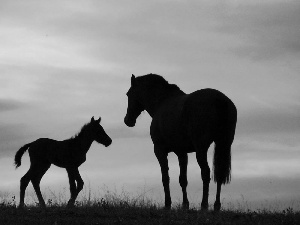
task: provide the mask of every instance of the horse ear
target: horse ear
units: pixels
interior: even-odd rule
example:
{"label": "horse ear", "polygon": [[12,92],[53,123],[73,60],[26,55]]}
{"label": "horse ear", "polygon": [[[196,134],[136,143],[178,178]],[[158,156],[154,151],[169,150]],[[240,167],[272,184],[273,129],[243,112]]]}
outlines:
{"label": "horse ear", "polygon": [[136,75],[132,74],[131,81],[131,86],[134,86],[136,82],[135,80],[135,76]]}
{"label": "horse ear", "polygon": [[96,121],[94,119],[94,115],[91,119],[91,123],[92,122]]}
{"label": "horse ear", "polygon": [[98,117],[100,118],[96,121],[100,124],[101,120],[101,117]]}

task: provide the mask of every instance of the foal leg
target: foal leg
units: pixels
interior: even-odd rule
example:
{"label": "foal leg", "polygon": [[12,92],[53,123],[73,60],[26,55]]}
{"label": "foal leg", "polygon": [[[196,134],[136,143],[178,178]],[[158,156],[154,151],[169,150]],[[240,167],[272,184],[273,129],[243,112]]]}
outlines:
{"label": "foal leg", "polygon": [[156,146],[154,146],[154,151],[159,163],[161,168],[162,180],[163,185],[165,194],[165,209],[171,209],[171,199],[169,183],[170,182],[169,173],[168,161],[167,157],[167,153],[165,153],[163,148]]}
{"label": "foal leg", "polygon": [[30,167],[30,168],[26,174],[21,178],[20,183],[20,199],[19,208],[23,208],[24,206],[25,191],[31,179],[32,171],[32,167]]}
{"label": "foal leg", "polygon": [[[69,201],[68,202],[68,207],[70,207],[74,206],[75,201],[79,193],[83,188],[84,183],[79,173],[78,168],[67,168],[68,178],[69,176],[70,192],[71,196]],[[76,184],[77,181],[77,186]]]}
{"label": "foal leg", "polygon": [[77,187],[75,195],[75,200],[82,189],[83,189],[84,183],[79,173],[78,169],[77,167],[75,175],[75,179],[77,183]]}
{"label": "foal leg", "polygon": [[43,164],[39,164],[34,166],[34,171],[32,174],[31,182],[32,182],[34,188],[38,198],[40,206],[44,208],[46,207],[46,205],[41,193],[40,188],[40,182],[42,178],[48,169],[50,168],[51,164],[47,162],[48,163]]}
{"label": "foal leg", "polygon": [[197,161],[201,169],[201,173],[203,184],[203,194],[202,198],[201,207],[203,210],[207,210],[208,208],[208,204],[209,188],[209,184],[211,179],[210,176],[210,169],[207,160],[207,151],[209,147],[209,145],[207,145],[204,147],[198,148],[196,154]]}
{"label": "foal leg", "polygon": [[67,205],[69,207],[73,206],[75,202],[75,198],[74,197],[76,194],[76,185],[74,171],[72,169],[68,168],[66,169],[67,171],[69,180],[70,190],[70,198]]}
{"label": "foal leg", "polygon": [[183,200],[182,207],[186,209],[189,209],[189,203],[187,195],[187,193],[186,189],[188,184],[187,177],[187,173],[188,155],[186,154],[181,154],[183,155],[178,155],[179,164],[180,168],[180,171],[179,182],[182,189],[183,196]]}

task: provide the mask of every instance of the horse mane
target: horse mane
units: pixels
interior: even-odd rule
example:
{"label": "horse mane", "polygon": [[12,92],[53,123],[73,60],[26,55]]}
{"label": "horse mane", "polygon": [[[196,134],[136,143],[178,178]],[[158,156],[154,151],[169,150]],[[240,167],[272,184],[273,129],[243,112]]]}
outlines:
{"label": "horse mane", "polygon": [[170,84],[163,76],[156,74],[154,74],[150,73],[150,74],[140,76],[135,79],[142,81],[146,86],[151,87],[155,87],[160,86],[166,90],[173,93],[184,94],[184,93],[178,86],[174,84]]}

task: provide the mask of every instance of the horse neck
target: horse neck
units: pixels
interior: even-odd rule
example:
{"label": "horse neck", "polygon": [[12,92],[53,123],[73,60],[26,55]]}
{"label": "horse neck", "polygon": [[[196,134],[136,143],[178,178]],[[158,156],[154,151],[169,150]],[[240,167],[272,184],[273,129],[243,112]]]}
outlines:
{"label": "horse neck", "polygon": [[182,93],[177,92],[179,93],[173,91],[167,92],[164,90],[157,90],[147,95],[150,97],[146,99],[145,104],[145,109],[149,114],[152,118],[156,112],[161,106],[165,101],[172,98],[184,94]]}

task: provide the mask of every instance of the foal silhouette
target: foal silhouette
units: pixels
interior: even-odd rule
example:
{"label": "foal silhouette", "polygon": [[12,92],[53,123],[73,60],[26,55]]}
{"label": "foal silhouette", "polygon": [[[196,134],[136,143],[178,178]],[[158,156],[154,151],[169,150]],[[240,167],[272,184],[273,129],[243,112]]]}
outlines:
{"label": "foal silhouette", "polygon": [[196,152],[197,162],[201,168],[201,172],[203,183],[203,194],[201,208],[208,209],[208,197],[210,178],[210,169],[207,160],[207,151],[212,142],[216,143],[213,162],[214,168],[214,180],[217,184],[216,200],[214,204],[214,210],[220,210],[221,206],[220,199],[221,185],[230,182],[231,175],[231,146],[234,139],[237,117],[237,111],[235,106],[231,100],[219,91],[212,89],[204,89],[196,91],[190,94],[186,94],[175,85],[169,83],[161,76],[154,74],[149,74],[144,76],[136,77],[132,74],[131,81],[131,87],[127,93],[128,99],[128,104],[127,113],[124,119],[125,124],[130,127],[135,126],[136,120],[143,110],[146,110],[152,118],[150,133],[154,146],[154,152],[160,164],[165,195],[165,207],[169,209],[171,206],[171,200],[169,184],[168,163],[167,156],[169,152],[174,152],[177,156],[179,161],[180,171],[179,182],[182,189],[183,197],[183,207],[189,208],[189,203],[186,190],[188,182],[187,179],[187,171],[188,157],[187,153],[192,152]]}
{"label": "foal silhouette", "polygon": [[45,203],[40,190],[40,183],[41,179],[45,173],[50,167],[53,164],[59,167],[66,168],[68,174],[69,180],[71,196],[67,206],[73,206],[80,191],[82,190],[84,183],[79,173],[78,168],[80,165],[86,161],[86,155],[93,141],[100,143],[107,147],[112,143],[111,139],[106,133],[100,124],[101,118],[95,121],[93,116],[90,122],[84,125],[76,136],[66,140],[60,141],[44,138],[37,139],[36,141],[26,144],[18,150],[15,156],[15,164],[17,169],[21,164],[21,159],[26,150],[28,149],[31,164],[27,173],[21,178],[20,185],[20,208],[24,207],[24,199],[25,191],[30,180],[32,183],[38,198],[40,206],[45,207]]}

